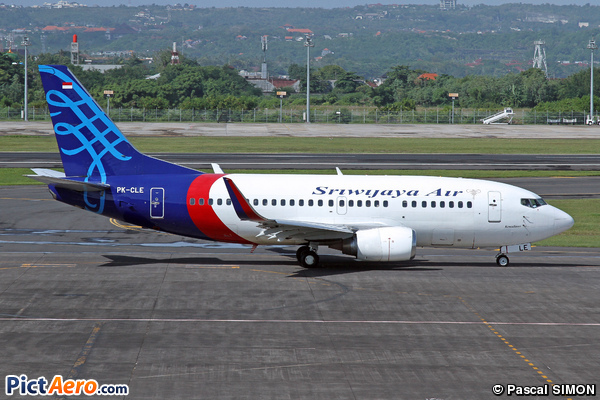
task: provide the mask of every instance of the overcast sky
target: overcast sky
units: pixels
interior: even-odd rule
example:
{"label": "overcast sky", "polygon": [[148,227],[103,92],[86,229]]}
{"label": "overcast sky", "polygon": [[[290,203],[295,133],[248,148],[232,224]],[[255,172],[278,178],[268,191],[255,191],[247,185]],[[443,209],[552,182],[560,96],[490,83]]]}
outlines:
{"label": "overcast sky", "polygon": [[[94,5],[107,6],[125,4],[123,5],[138,6],[148,4],[156,4],[163,5],[179,3],[184,4],[184,3],[193,4],[199,7],[237,7],[241,6],[250,7],[316,7],[329,8],[350,7],[361,5],[374,3],[391,4],[439,4],[439,0],[396,0],[392,1],[380,0],[363,1],[353,0],[186,0],[91,0],[77,0],[77,2],[90,6]],[[471,5],[481,4],[496,5],[508,3],[548,4],[567,5],[574,4],[576,5],[597,4],[597,0],[486,0],[458,0],[458,4]],[[56,3],[59,0],[0,0],[6,4],[16,4],[28,6],[35,5],[40,5],[46,2]]]}

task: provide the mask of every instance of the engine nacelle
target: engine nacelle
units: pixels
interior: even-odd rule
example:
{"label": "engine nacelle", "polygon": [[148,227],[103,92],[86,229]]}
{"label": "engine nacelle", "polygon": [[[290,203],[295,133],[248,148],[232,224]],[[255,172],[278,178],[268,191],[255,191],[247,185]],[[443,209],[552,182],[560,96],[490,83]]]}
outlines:
{"label": "engine nacelle", "polygon": [[385,227],[381,228],[375,228],[357,231],[352,238],[342,241],[342,253],[356,256],[358,260],[379,261],[405,261],[413,259],[416,253],[416,232],[410,228],[406,227]]}

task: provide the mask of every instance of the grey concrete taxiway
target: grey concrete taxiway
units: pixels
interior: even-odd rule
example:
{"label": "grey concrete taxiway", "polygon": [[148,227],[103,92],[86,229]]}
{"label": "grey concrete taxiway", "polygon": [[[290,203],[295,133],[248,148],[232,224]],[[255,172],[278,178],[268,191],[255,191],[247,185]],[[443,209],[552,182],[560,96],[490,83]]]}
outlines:
{"label": "grey concrete taxiway", "polygon": [[74,379],[95,379],[100,384],[127,384],[130,394],[120,399],[491,399],[493,385],[599,384],[597,369],[600,356],[600,253],[598,249],[537,248],[511,257],[511,267],[496,267],[492,250],[419,249],[415,261],[388,265],[363,263],[322,248],[323,269],[305,270],[296,265],[293,247],[260,247],[253,255],[247,246],[212,243],[140,230],[52,201],[44,186],[0,187],[0,341],[3,345],[0,376],[24,374],[30,379],[59,375]]}
{"label": "grey concrete taxiway", "polygon": [[[337,138],[342,137],[415,137],[438,138],[490,138],[581,139],[597,139],[600,135],[600,127],[596,125],[592,126],[580,125],[514,125],[496,124],[492,125],[474,124],[330,124],[316,123],[312,124],[298,123],[291,124],[283,123],[212,123],[188,122],[131,122],[115,120],[116,124],[125,136],[141,135],[146,136],[274,136],[319,137]],[[52,125],[49,121],[0,121],[0,135],[53,135]]]}

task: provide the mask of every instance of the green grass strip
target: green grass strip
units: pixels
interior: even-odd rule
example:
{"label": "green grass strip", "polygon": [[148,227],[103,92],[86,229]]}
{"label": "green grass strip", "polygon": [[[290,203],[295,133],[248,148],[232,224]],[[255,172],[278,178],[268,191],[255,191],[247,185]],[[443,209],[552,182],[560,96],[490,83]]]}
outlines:
{"label": "green grass strip", "polygon": [[548,203],[560,209],[571,215],[575,221],[574,227],[563,233],[540,242],[536,243],[537,246],[579,247],[600,247],[600,199],[576,199],[574,200],[552,200]]}
{"label": "green grass strip", "polygon": [[[131,136],[129,141],[142,152],[167,153],[231,153],[376,153],[412,154],[419,153],[433,154],[440,153],[495,154],[595,154],[600,148],[600,139],[512,139],[490,138],[453,138],[447,139],[425,138],[393,138],[291,137],[155,137],[147,137]],[[0,151],[59,152],[53,135],[45,136],[0,136]]]}

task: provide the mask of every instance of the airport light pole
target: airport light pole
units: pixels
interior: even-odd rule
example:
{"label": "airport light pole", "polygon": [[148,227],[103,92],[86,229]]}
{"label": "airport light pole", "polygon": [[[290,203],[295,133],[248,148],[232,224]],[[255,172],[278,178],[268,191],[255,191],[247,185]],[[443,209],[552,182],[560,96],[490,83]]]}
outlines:
{"label": "airport light pole", "polygon": [[30,44],[29,37],[25,36],[23,38],[22,44],[24,47],[25,60],[24,61],[24,111],[23,115],[24,121],[28,121],[28,47]]}
{"label": "airport light pole", "polygon": [[287,94],[287,92],[285,91],[277,91],[276,93],[277,95],[280,99],[280,108],[279,119],[279,123],[283,122],[282,121],[282,100]]}
{"label": "airport light pole", "polygon": [[594,116],[593,83],[594,56],[594,52],[598,47],[596,44],[595,40],[592,38],[589,42],[587,48],[591,50],[591,57],[590,76],[591,74],[590,83],[590,120],[593,125]]}
{"label": "airport light pole", "polygon": [[307,86],[306,109],[306,123],[310,123],[310,48],[315,46],[312,40],[311,34],[306,34],[304,45],[307,49]]}
{"label": "airport light pole", "polygon": [[104,94],[107,99],[107,109],[106,113],[110,119],[110,96],[111,98],[114,94],[114,91],[112,90],[104,90]]}

